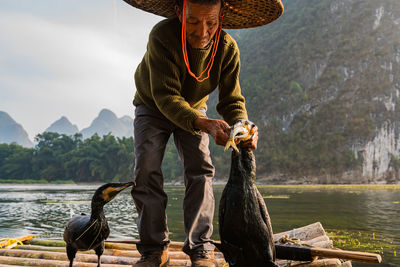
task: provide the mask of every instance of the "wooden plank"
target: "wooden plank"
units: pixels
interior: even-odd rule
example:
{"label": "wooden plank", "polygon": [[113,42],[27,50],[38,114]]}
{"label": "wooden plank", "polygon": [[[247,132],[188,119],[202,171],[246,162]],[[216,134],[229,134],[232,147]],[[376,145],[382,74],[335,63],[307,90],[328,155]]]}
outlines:
{"label": "wooden plank", "polygon": [[313,246],[316,247],[329,249],[333,249],[333,241],[331,240],[327,240],[329,241],[323,241],[314,243]]}
{"label": "wooden plank", "polygon": [[292,230],[276,234],[274,234],[274,240],[275,242],[285,235],[288,235],[290,239],[291,238],[297,238],[303,241],[311,240],[318,237],[326,235],[326,233],[320,222],[317,222],[303,227],[292,229]]}
{"label": "wooden plank", "polygon": [[316,246],[318,245],[314,245],[319,243],[321,243],[319,242],[330,241],[329,237],[326,235],[322,235],[320,236],[319,236],[310,240],[305,241],[301,240],[301,245],[312,246]]}

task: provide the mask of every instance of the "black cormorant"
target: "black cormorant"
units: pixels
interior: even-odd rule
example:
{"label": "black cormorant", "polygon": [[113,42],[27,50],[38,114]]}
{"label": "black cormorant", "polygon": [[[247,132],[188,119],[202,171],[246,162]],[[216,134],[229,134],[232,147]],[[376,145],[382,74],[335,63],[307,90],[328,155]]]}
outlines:
{"label": "black cormorant", "polygon": [[98,257],[98,267],[100,267],[100,258],[104,250],[104,241],[109,236],[110,230],[103,211],[103,206],[114,198],[119,193],[127,187],[134,185],[133,181],[128,183],[110,183],[103,185],[97,189],[93,196],[91,203],[91,215],[83,215],[73,216],[67,224],[64,231],[64,240],[66,243],[66,249],[68,258],[70,261],[70,267],[72,267],[77,250],[81,251],[94,249]]}
{"label": "black cormorant", "polygon": [[270,218],[262,196],[257,189],[255,182],[255,177],[256,167],[254,155],[250,148],[241,146],[235,149],[235,143],[243,140],[245,141],[250,139],[253,132],[254,124],[245,120],[239,120],[231,129],[230,142],[226,145],[233,148],[232,155],[230,176],[222,194],[219,206],[219,230],[221,243],[214,243],[223,253],[226,260],[230,266],[241,267],[276,267],[275,260],[275,247],[273,241],[273,235]]}

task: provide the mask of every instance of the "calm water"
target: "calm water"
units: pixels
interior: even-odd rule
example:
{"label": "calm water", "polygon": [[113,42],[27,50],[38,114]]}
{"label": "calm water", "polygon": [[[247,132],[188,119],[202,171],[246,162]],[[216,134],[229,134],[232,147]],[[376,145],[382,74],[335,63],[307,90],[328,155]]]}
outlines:
{"label": "calm water", "polygon": [[[343,249],[376,252],[382,254],[384,263],[378,266],[400,266],[400,187],[356,187],[334,186],[260,186],[259,189],[265,199],[272,221],[273,229],[276,233],[320,221],[333,240],[335,246]],[[68,185],[0,185],[0,237],[14,237],[30,234],[43,238],[62,238],[63,229],[65,224],[73,213],[89,213],[91,197],[97,186]],[[111,237],[138,237],[135,221],[137,214],[128,189],[105,206],[105,213],[111,229]],[[182,211],[181,211],[184,188],[167,186],[166,190],[169,196],[168,209],[168,222],[171,239],[175,241],[183,241],[185,237],[183,230]],[[215,198],[218,205],[223,186],[215,186]],[[214,239],[218,239],[217,209],[216,207]],[[353,264],[353,266],[376,266],[363,264]]]}

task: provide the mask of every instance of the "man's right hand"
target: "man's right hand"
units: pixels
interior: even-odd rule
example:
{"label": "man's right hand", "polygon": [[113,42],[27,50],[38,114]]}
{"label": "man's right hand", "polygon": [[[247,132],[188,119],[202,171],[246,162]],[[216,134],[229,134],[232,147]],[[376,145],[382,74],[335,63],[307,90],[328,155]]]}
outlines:
{"label": "man's right hand", "polygon": [[230,128],[229,126],[225,121],[216,119],[211,119],[204,117],[198,117],[194,122],[194,127],[198,129],[211,135],[217,145],[225,146],[226,142],[228,141],[230,132]]}

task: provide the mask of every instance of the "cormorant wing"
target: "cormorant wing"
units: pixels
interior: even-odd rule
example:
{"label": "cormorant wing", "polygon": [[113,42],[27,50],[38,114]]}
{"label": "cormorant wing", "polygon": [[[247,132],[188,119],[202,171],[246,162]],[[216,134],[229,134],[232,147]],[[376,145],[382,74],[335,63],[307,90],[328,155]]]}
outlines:
{"label": "cormorant wing", "polygon": [[67,224],[64,233],[64,238],[65,242],[70,243],[75,242],[76,239],[89,227],[90,217],[91,216],[83,216],[77,215],[70,219],[70,220]]}
{"label": "cormorant wing", "polygon": [[[220,200],[219,207],[219,229],[223,229],[225,213],[226,201],[226,196],[224,191],[223,193]],[[221,234],[221,231],[220,232]]]}
{"label": "cormorant wing", "polygon": [[256,190],[257,194],[261,216],[265,224],[268,229],[272,229],[272,227],[269,215],[265,205],[264,200],[261,194],[258,190]]}

